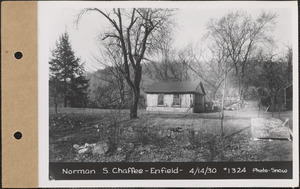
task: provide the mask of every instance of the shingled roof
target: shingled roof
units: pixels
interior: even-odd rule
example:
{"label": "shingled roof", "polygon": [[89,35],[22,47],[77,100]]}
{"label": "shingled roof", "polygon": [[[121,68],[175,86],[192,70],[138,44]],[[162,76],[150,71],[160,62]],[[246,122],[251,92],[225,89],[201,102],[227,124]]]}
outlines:
{"label": "shingled roof", "polygon": [[200,81],[184,81],[180,82],[171,82],[167,83],[165,82],[159,83],[155,83],[151,85],[147,88],[145,92],[148,93],[194,93],[198,92],[196,90],[199,85],[201,86],[201,93],[204,94],[205,94],[202,84]]}

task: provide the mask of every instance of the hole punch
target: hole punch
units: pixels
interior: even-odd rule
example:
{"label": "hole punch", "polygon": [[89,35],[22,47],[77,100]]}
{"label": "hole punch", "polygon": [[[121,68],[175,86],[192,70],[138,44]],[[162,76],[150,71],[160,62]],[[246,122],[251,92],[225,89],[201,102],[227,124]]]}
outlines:
{"label": "hole punch", "polygon": [[18,52],[15,53],[14,56],[16,59],[20,59],[24,56],[23,55],[22,53],[18,51]]}
{"label": "hole punch", "polygon": [[16,139],[18,140],[22,138],[22,133],[18,131],[14,133],[15,140]]}

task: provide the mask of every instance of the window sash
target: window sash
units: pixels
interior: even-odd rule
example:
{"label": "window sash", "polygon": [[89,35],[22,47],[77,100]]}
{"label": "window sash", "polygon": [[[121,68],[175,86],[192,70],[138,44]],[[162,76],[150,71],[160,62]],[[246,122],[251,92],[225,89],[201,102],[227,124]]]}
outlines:
{"label": "window sash", "polygon": [[178,106],[182,105],[181,104],[180,94],[179,96],[179,94],[174,94],[173,97],[173,105]]}
{"label": "window sash", "polygon": [[163,94],[159,94],[158,97],[157,105],[164,105],[164,95]]}

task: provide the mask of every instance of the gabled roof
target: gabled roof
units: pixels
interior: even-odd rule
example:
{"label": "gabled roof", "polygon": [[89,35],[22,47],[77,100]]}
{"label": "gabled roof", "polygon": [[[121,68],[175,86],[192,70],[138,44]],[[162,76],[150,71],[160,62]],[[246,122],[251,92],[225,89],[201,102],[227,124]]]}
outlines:
{"label": "gabled roof", "polygon": [[[145,92],[148,93],[198,93],[205,94],[205,92],[201,82],[199,81],[183,81],[181,82],[168,82],[170,83],[165,82],[159,83],[155,83],[151,85],[147,88]],[[198,92],[197,89],[200,84],[200,89]]]}

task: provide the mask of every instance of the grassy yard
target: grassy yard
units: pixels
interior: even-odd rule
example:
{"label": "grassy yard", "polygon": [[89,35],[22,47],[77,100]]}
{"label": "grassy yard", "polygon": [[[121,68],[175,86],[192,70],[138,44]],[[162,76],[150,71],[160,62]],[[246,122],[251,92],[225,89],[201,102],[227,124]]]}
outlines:
{"label": "grassy yard", "polygon": [[[50,141],[50,162],[175,162],[230,161],[283,161],[292,160],[292,142],[283,140],[259,140],[257,141],[251,140],[250,117],[257,117],[257,112],[226,112],[225,129],[225,139],[221,141],[220,134],[220,122],[218,113],[204,114],[176,114],[148,113],[145,111],[140,111],[139,119],[128,120],[129,115],[127,110],[117,111],[94,109],[84,109],[60,108],[58,114],[54,113],[53,109],[50,109],[50,121],[49,125]],[[84,145],[85,143],[92,144],[100,141],[105,141],[110,147],[108,151],[105,155],[95,155],[91,153],[80,154],[73,148],[73,144]],[[270,117],[269,113],[260,113],[260,117]],[[290,113],[283,114],[282,117],[290,117]],[[116,144],[113,149],[111,144]]]}

